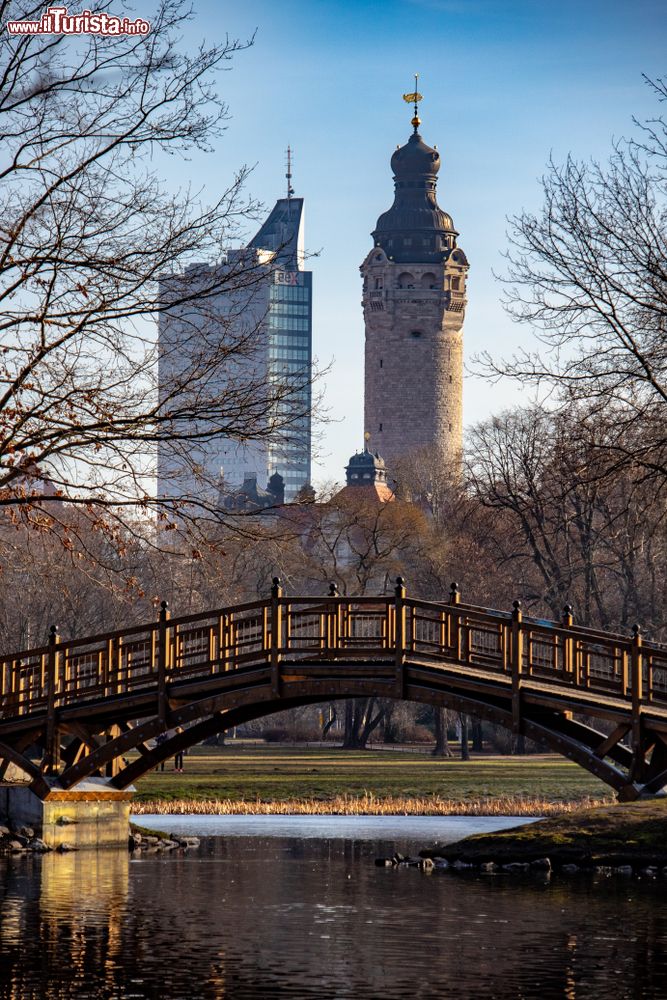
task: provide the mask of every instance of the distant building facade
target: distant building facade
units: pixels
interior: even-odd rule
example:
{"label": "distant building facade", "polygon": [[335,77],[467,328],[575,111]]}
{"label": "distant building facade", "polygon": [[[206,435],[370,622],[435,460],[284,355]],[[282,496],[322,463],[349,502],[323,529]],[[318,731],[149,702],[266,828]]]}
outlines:
{"label": "distant building facade", "polygon": [[259,486],[256,475],[247,474],[239,487],[233,487],[228,490],[222,483],[219,495],[219,508],[227,512],[258,512],[264,510],[278,510],[285,504],[285,490],[283,478],[279,473],[274,473],[270,478],[265,489]]}
{"label": "distant building facade", "polygon": [[422,451],[441,467],[458,461],[462,444],[463,330],[466,301],[467,258],[457,243],[458,236],[451,217],[437,205],[436,184],[440,163],[439,153],[424,142],[417,129],[420,123],[415,107],[413,133],[405,145],[396,149],[391,159],[395,188],[394,205],[379,217],[373,236],[374,246],[361,266],[365,331],[365,427],[372,449],[381,453],[390,468],[395,470],[401,459]]}
{"label": "distant building facade", "polygon": [[[198,283],[207,290],[206,298],[159,312],[159,394],[162,403],[185,364],[200,362],[203,366],[227,335],[249,346],[231,354],[228,367],[217,371],[207,389],[215,402],[216,392],[224,414],[225,393],[232,380],[274,385],[286,380],[300,386],[285,403],[277,402],[274,417],[289,425],[274,435],[244,441],[218,434],[199,443],[189,442],[186,449],[167,440],[158,447],[158,493],[163,496],[213,500],[216,496],[232,496],[254,477],[255,482],[266,483],[276,474],[283,478],[285,500],[291,500],[310,482],[311,472],[312,273],[304,269],[304,199],[289,196],[278,200],[262,227],[245,249],[230,252],[224,262],[214,265],[194,265],[183,274],[166,276],[160,283],[160,302],[176,301],[181,282]],[[220,293],[215,294],[215,284],[219,279]]]}
{"label": "distant building facade", "polygon": [[372,453],[366,447],[363,452],[356,453],[350,458],[345,470],[346,474],[346,486],[337,494],[338,498],[344,497],[353,499],[360,502],[378,502],[383,503],[390,502],[395,499],[394,493],[388,483],[388,472],[383,458],[377,453]]}

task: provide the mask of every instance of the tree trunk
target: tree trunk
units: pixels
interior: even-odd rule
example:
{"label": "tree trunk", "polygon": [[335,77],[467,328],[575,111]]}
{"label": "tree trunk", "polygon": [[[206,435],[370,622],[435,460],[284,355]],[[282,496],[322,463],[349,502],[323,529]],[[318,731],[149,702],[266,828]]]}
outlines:
{"label": "tree trunk", "polygon": [[482,722],[478,719],[474,718],[471,720],[472,738],[472,750],[475,752],[483,752],[483,741]]}
{"label": "tree trunk", "polygon": [[364,749],[371,734],[384,718],[384,709],[379,705],[377,713],[373,715],[377,700],[373,698],[355,698],[346,701],[345,710],[345,734],[342,749]]}
{"label": "tree trunk", "polygon": [[432,754],[439,757],[451,757],[452,753],[448,743],[447,734],[447,716],[446,709],[442,708],[433,708],[434,717],[435,745]]}
{"label": "tree trunk", "polygon": [[468,719],[467,715],[461,713],[459,716],[461,728],[461,760],[466,761],[470,759],[468,736]]}

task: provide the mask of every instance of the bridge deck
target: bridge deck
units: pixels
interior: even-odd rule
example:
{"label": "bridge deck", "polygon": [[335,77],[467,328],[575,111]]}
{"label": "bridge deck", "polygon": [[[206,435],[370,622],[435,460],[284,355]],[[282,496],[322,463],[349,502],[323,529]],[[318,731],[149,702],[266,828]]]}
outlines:
{"label": "bridge deck", "polygon": [[631,638],[574,625],[568,614],[561,623],[523,617],[518,606],[509,614],[459,603],[455,592],[449,604],[408,599],[400,584],[394,598],[284,597],[277,587],[270,599],[170,620],[164,607],[159,620],[124,630],[63,641],[53,631],[49,645],[0,657],[0,755],[20,755],[20,737],[41,733],[48,749],[41,767],[44,772],[57,770],[61,754],[60,735],[78,731],[84,757],[100,744],[94,733],[154,714],[158,728],[167,728],[184,704],[249,711],[249,705],[271,702],[276,711],[287,698],[314,700],[368,693],[391,697],[420,696],[420,685],[427,685],[432,696],[481,700],[499,712],[509,712],[514,728],[520,730],[526,712],[557,714],[578,713],[611,721],[645,750],[645,764],[658,759],[643,734],[650,729],[651,747],[667,730],[667,648],[643,642],[637,630]]}

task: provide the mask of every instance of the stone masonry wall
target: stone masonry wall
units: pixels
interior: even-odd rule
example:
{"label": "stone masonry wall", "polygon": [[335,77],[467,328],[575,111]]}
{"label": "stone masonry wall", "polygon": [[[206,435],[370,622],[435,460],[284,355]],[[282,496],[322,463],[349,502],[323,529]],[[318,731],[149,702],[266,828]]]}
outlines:
{"label": "stone masonry wall", "polygon": [[380,453],[390,470],[401,457],[426,448],[442,466],[457,462],[462,443],[463,349],[463,324],[465,309],[465,266],[453,264],[398,264],[388,260],[381,248],[375,248],[363,264],[364,287],[363,300],[366,334],[365,357],[365,431],[370,432],[370,449]]}

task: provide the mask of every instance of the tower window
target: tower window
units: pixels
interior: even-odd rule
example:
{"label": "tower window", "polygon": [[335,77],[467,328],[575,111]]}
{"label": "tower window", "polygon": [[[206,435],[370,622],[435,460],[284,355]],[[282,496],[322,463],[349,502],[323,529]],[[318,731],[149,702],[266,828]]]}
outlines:
{"label": "tower window", "polygon": [[380,359],[379,362],[379,367],[382,368],[383,366],[383,359]]}
{"label": "tower window", "polygon": [[414,338],[420,338],[422,335],[420,331],[412,331],[410,335]]}
{"label": "tower window", "polygon": [[459,277],[455,277],[453,278],[452,279],[452,289],[456,291],[460,291],[460,279]]}
{"label": "tower window", "polygon": [[383,428],[383,424],[384,423],[380,422],[379,427],[379,431],[382,432]]}

